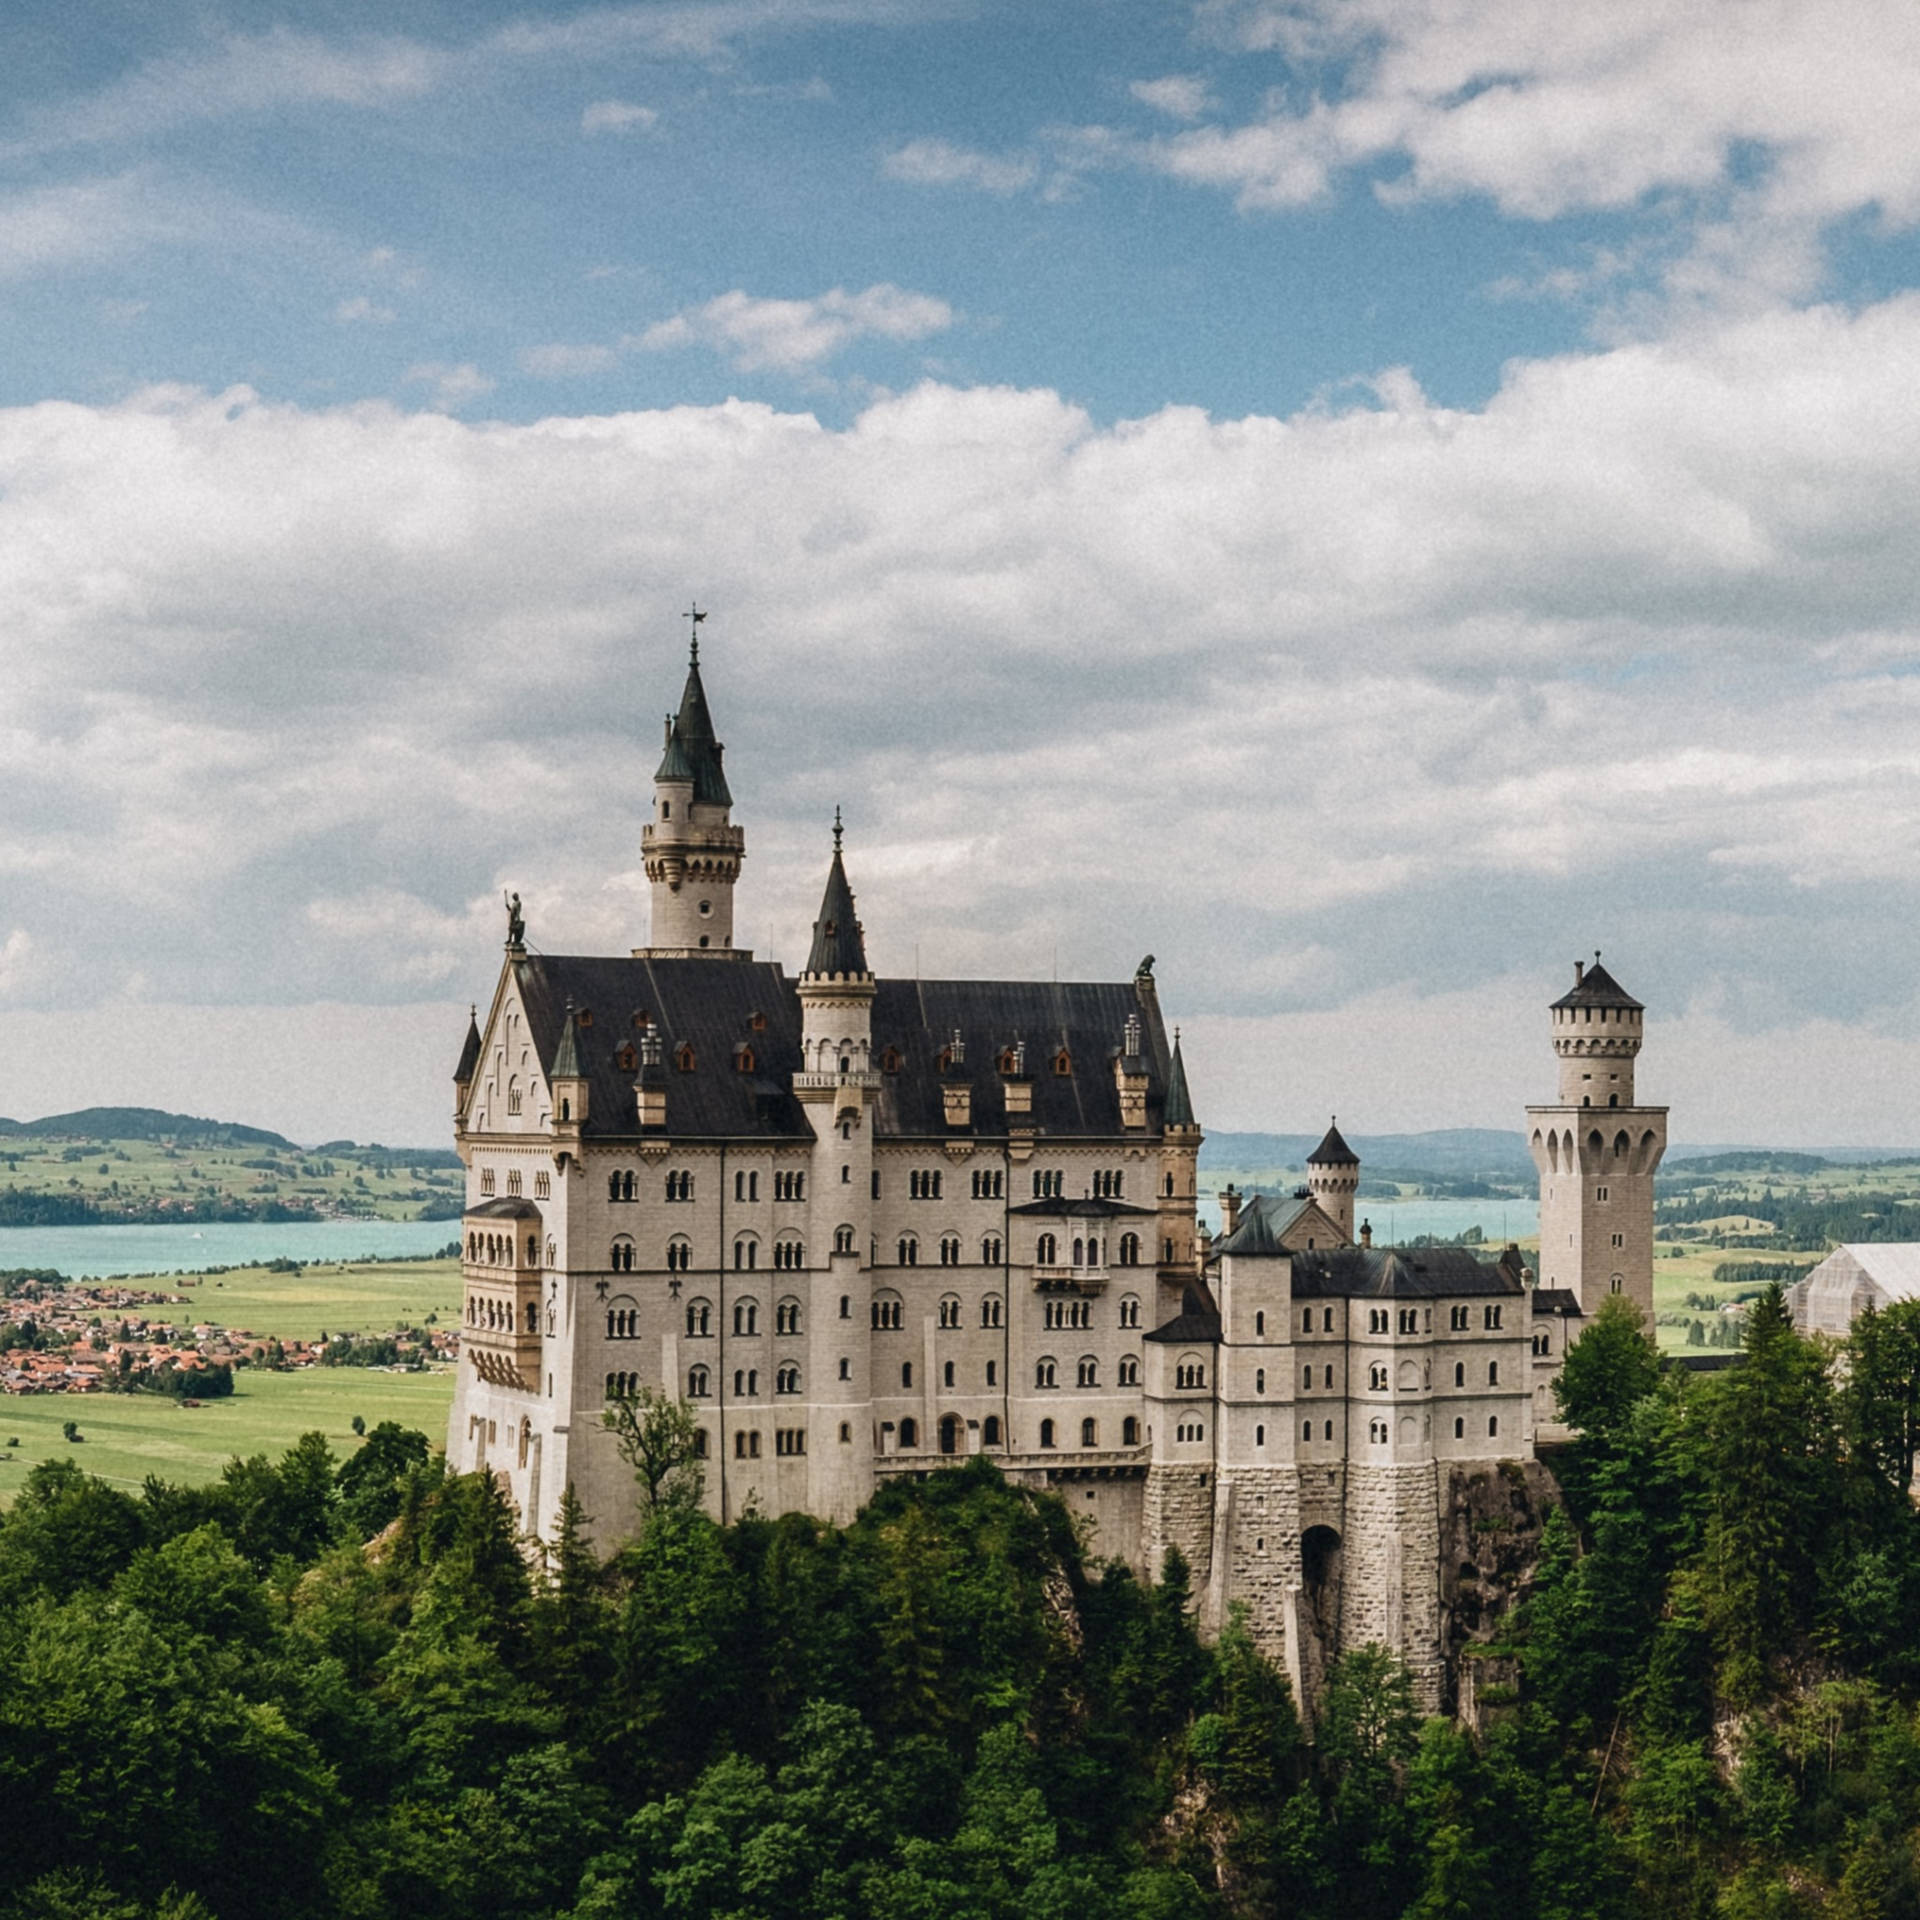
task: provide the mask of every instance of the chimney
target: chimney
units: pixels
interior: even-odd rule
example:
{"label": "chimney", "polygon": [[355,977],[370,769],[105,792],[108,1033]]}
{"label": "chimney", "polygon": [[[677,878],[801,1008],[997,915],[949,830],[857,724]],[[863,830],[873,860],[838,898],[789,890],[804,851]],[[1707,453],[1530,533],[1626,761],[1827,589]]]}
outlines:
{"label": "chimney", "polygon": [[1218,1196],[1222,1219],[1222,1239],[1236,1231],[1241,1208],[1242,1196],[1230,1182]]}
{"label": "chimney", "polygon": [[1584,961],[1576,960],[1574,964],[1574,985],[1576,989],[1583,983],[1584,975]]}
{"label": "chimney", "polygon": [[1373,1230],[1369,1220],[1362,1220],[1359,1236],[1360,1246],[1364,1249],[1371,1249],[1373,1242]]}
{"label": "chimney", "polygon": [[971,1126],[971,1086],[963,1082],[945,1084],[942,1089],[945,1121],[950,1128],[966,1128]]}

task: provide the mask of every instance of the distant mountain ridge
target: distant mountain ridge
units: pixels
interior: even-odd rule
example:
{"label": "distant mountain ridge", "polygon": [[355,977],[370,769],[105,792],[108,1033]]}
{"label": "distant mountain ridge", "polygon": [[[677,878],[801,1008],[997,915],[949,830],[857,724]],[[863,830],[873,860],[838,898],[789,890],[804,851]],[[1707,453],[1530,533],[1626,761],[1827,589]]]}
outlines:
{"label": "distant mountain ridge", "polygon": [[81,1141],[171,1140],[178,1144],[211,1147],[261,1147],[301,1154],[354,1153],[376,1156],[397,1164],[457,1164],[457,1157],[448,1148],[391,1148],[339,1138],[310,1149],[272,1130],[145,1107],[107,1107],[103,1105],[21,1122],[0,1116],[0,1137],[54,1138]]}

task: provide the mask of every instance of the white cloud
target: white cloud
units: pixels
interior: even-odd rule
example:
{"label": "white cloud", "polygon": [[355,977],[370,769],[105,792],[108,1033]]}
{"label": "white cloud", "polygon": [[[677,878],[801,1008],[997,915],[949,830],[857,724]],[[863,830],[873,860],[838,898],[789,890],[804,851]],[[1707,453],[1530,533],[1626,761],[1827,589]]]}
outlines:
{"label": "white cloud", "polygon": [[1169,117],[1184,121],[1196,120],[1216,108],[1204,78],[1190,75],[1170,75],[1158,79],[1132,82],[1129,91],[1135,99]]}
{"label": "white cloud", "polygon": [[917,139],[885,155],[881,172],[890,179],[920,185],[965,187],[1004,197],[1031,186],[1038,177],[1038,164],[1030,157],[1019,155],[995,155],[961,147],[940,139]]}
{"label": "white cloud", "polygon": [[602,133],[626,133],[637,129],[643,131],[650,129],[658,122],[658,112],[650,107],[618,100],[604,100],[586,105],[581,116],[581,132],[589,136]]}
{"label": "white cloud", "polygon": [[619,363],[619,355],[613,348],[598,344],[548,343],[525,349],[518,358],[523,371],[540,378],[568,378],[607,372]]}
{"label": "white cloud", "polygon": [[334,309],[333,317],[338,324],[370,323],[375,324],[389,324],[397,317],[394,310],[374,303],[369,297],[363,295],[341,300]]}
{"label": "white cloud", "polygon": [[658,352],[700,343],[722,351],[741,372],[769,368],[792,372],[815,369],[865,336],[901,342],[916,341],[953,326],[956,316],[946,301],[882,283],[853,294],[839,287],[810,299],[760,298],[737,289],[651,326],[631,343],[641,351]]}
{"label": "white cloud", "polygon": [[408,384],[427,384],[432,385],[435,405],[451,411],[494,390],[497,383],[472,363],[449,364],[438,362],[421,362],[409,368],[404,377]]}
{"label": "white cloud", "polygon": [[[514,885],[546,950],[623,952],[646,937],[638,847],[661,710],[677,695],[687,595],[715,608],[703,654],[749,848],[740,937],[792,960],[807,937],[837,800],[875,963],[896,973],[1046,974],[1115,976],[1157,951],[1164,999],[1209,1061],[1195,1088],[1211,1124],[1307,1125],[1345,1085],[1369,1127],[1509,1117],[1544,1084],[1539,1010],[1571,954],[1602,944],[1655,1014],[1647,1071],[1691,1138],[1847,1138],[1891,1127],[1920,1031],[1904,931],[1920,908],[1920,450],[1894,397],[1920,387],[1920,296],[1849,314],[1822,309],[1512,368],[1485,408],[1450,411],[1387,373],[1363,402],[1226,422],[1183,408],[1103,428],[1052,393],[925,387],[875,403],[844,429],[746,402],[513,426],[374,404],[322,411],[167,388],[106,409],[55,402],[0,412],[1,884],[33,963],[7,990],[21,1012],[96,1004],[138,967],[155,1004],[369,999],[368,1023],[410,1032],[386,1002],[485,993],[498,957],[497,888]],[[275,1125],[292,1098],[270,1049],[246,1098],[221,1107]],[[420,1128],[442,1124],[444,1064],[420,1086]],[[103,1059],[93,1093],[133,1097]],[[366,1131],[345,1103],[322,1131]]]}

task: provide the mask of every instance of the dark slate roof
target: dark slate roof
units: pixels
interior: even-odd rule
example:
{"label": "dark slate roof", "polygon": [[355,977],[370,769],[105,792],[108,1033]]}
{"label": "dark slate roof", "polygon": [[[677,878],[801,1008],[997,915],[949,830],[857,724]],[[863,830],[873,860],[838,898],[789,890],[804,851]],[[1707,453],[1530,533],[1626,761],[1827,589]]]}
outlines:
{"label": "dark slate roof", "polygon": [[1110,1199],[1086,1196],[1035,1200],[1013,1205],[1007,1209],[1010,1214],[1061,1218],[1107,1218],[1148,1215],[1157,1212],[1156,1208]]}
{"label": "dark slate roof", "polygon": [[1525,1290],[1516,1268],[1481,1260],[1465,1248],[1398,1249],[1356,1248],[1293,1253],[1290,1286],[1295,1297],[1441,1298],[1471,1295],[1518,1296]]}
{"label": "dark slate roof", "polygon": [[1537,1315],[1557,1315],[1563,1317],[1584,1317],[1575,1293],[1568,1289],[1548,1288],[1536,1288],[1533,1294],[1533,1312]]}
{"label": "dark slate roof", "polygon": [[670,727],[665,754],[655,779],[693,779],[695,802],[730,808],[731,798],[722,767],[723,748],[716,738],[699,671],[697,641],[693,647],[681,705]]}
{"label": "dark slate roof", "polygon": [[[621,1044],[640,1039],[634,1015],[644,1013],[661,1034],[669,1135],[690,1138],[813,1138],[803,1107],[791,1093],[791,1076],[801,1069],[801,1013],[795,983],[775,963],[703,958],[593,957],[528,954],[514,959],[533,1043],[550,1077],[569,1000],[584,1016],[576,1036],[580,1069],[590,1085],[586,1138],[631,1137],[639,1133],[633,1071],[618,1066]],[[1148,1074],[1147,1131],[1161,1126],[1170,1057],[1156,1002],[1126,983],[1054,983],[880,980],[871,1017],[875,1065],[897,1056],[898,1070],[881,1073],[874,1120],[880,1137],[1001,1137],[1008,1129],[997,1056],[1017,1035],[1027,1042],[1033,1110],[1019,1121],[1044,1137],[1125,1137],[1111,1057],[1130,1013],[1141,1019]],[[960,1082],[972,1087],[972,1128],[948,1129],[942,1088]],[[957,1030],[965,1042],[965,1063],[942,1078],[937,1061]],[[684,1042],[695,1048],[695,1072],[676,1071],[676,1053]],[[743,1041],[753,1050],[754,1072],[735,1071],[735,1050]],[[1055,1075],[1052,1060],[1064,1047],[1072,1062],[1071,1074]]]}
{"label": "dark slate roof", "polygon": [[855,901],[845,873],[839,842],[841,830],[836,819],[834,852],[818,918],[815,922],[806,971],[811,975],[865,976],[869,973],[862,928],[855,914]]}
{"label": "dark slate roof", "polygon": [[1164,1124],[1168,1127],[1194,1127],[1196,1123],[1183,1062],[1179,1035],[1176,1029],[1169,1075],[1169,1085],[1165,1103]]}
{"label": "dark slate roof", "polygon": [[467,1219],[490,1220],[538,1220],[542,1217],[539,1208],[531,1201],[521,1197],[502,1197],[482,1201],[465,1209],[463,1217]]}
{"label": "dark slate roof", "polygon": [[481,1051],[481,1039],[477,1025],[477,1014],[470,1012],[470,1023],[454,1077],[457,1083],[466,1084],[472,1081]]}
{"label": "dark slate roof", "polygon": [[1306,1165],[1340,1165],[1359,1166],[1359,1158],[1346,1143],[1335,1125],[1330,1121],[1329,1128],[1321,1143],[1307,1156]]}
{"label": "dark slate roof", "polygon": [[1600,963],[1596,954],[1595,962],[1584,968],[1574,988],[1552,1004],[1554,1009],[1567,1009],[1597,1007],[1617,1008],[1644,1011],[1643,1005],[1624,990]]}
{"label": "dark slate roof", "polygon": [[1249,1199],[1242,1208],[1234,1231],[1215,1242],[1212,1251],[1240,1256],[1285,1255],[1288,1251],[1282,1243],[1282,1237],[1308,1208],[1316,1204],[1310,1196],[1295,1195],[1284,1197],[1260,1194]]}
{"label": "dark slate roof", "polygon": [[1164,1344],[1187,1344],[1216,1343],[1222,1337],[1219,1310],[1203,1281],[1189,1281],[1185,1286],[1181,1314],[1145,1334],[1146,1341]]}

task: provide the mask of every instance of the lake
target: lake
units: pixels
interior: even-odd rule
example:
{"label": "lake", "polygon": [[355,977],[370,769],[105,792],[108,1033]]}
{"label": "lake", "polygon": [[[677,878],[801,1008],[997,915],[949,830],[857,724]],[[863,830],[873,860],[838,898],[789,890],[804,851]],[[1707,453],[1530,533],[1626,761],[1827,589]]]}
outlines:
{"label": "lake", "polygon": [[[1478,1225],[1490,1247],[1497,1249],[1509,1241],[1538,1237],[1538,1200],[1485,1200],[1361,1201],[1356,1206],[1356,1230],[1361,1220],[1371,1220],[1376,1246],[1398,1244],[1420,1235],[1452,1236]],[[1216,1234],[1220,1228],[1217,1202],[1210,1193],[1201,1195],[1201,1217]]]}
{"label": "lake", "polygon": [[0,1269],[53,1269],[71,1278],[103,1278],[255,1265],[280,1257],[308,1264],[434,1254],[458,1239],[458,1221],[405,1222],[373,1221],[251,1222],[0,1229]]}

